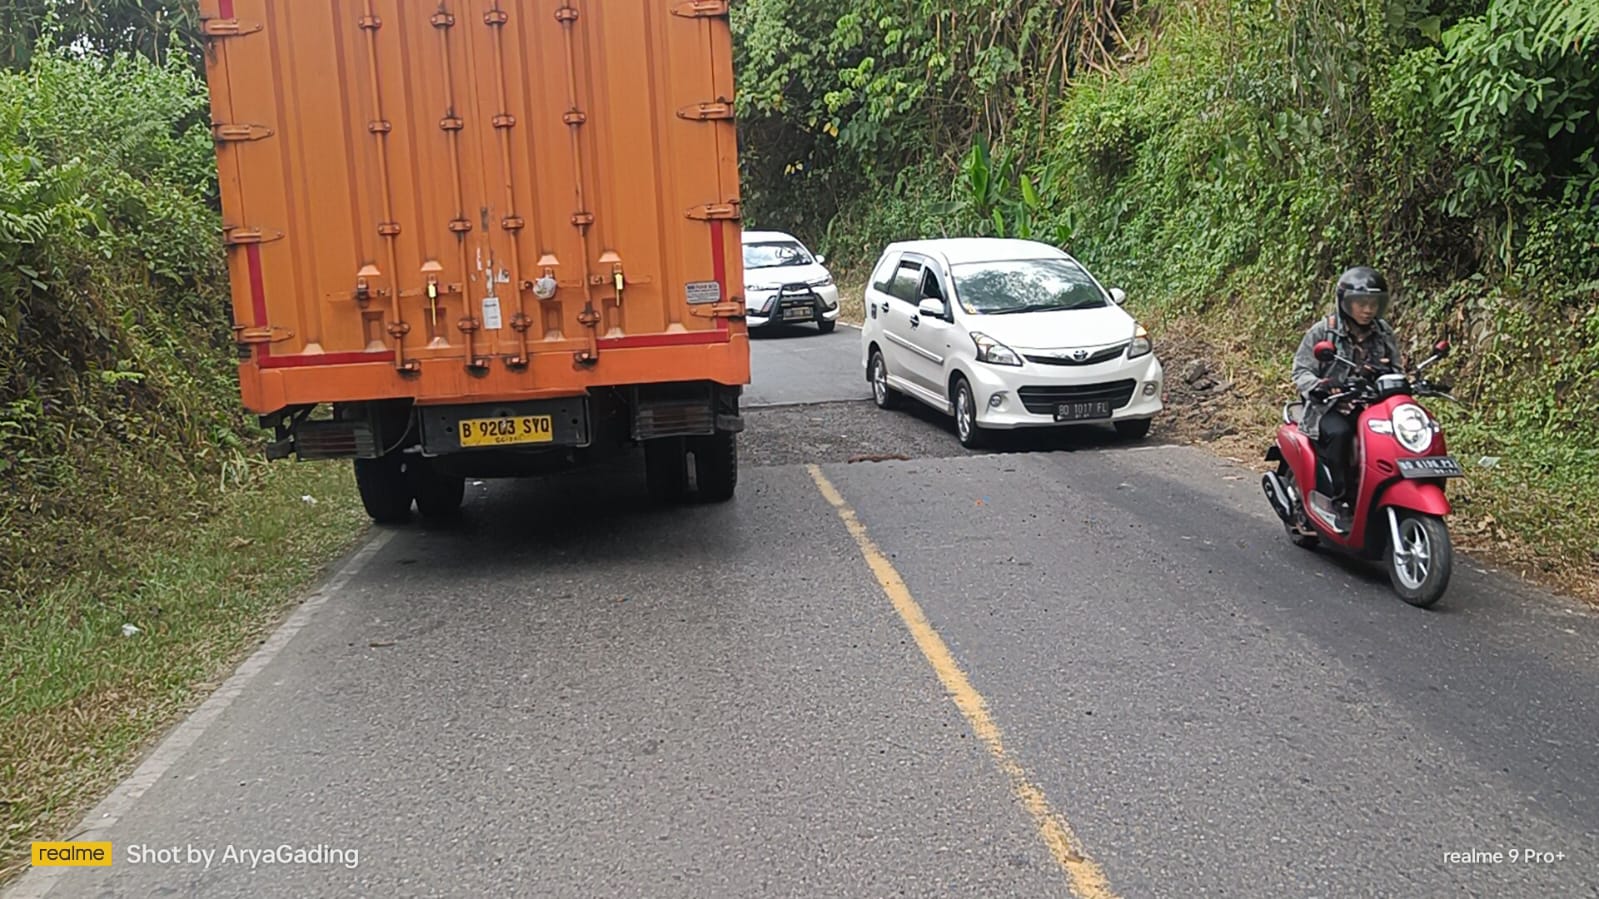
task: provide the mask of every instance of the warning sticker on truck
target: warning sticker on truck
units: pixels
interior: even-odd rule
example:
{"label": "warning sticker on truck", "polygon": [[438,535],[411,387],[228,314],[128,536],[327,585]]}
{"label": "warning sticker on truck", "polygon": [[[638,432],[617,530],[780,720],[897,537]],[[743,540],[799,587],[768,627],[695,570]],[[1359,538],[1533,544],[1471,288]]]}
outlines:
{"label": "warning sticker on truck", "polygon": [[482,327],[487,330],[500,330],[503,326],[501,304],[499,298],[494,296],[487,296],[482,299],[483,322]]}
{"label": "warning sticker on truck", "polygon": [[720,283],[716,281],[699,281],[686,284],[686,298],[688,304],[693,305],[715,304],[722,301],[722,293]]}

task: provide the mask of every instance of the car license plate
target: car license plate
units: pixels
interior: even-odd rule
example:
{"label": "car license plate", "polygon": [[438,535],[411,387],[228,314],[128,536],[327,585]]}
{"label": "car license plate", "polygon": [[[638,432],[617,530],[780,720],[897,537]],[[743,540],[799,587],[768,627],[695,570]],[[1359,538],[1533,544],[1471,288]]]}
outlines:
{"label": "car license plate", "polygon": [[1109,418],[1111,414],[1110,403],[1106,401],[1087,401],[1083,402],[1062,403],[1057,405],[1055,413],[1055,421],[1073,421]]}
{"label": "car license plate", "polygon": [[496,447],[526,444],[551,443],[554,439],[552,415],[536,415],[501,418],[461,420],[457,427],[460,446],[464,448]]}
{"label": "car license plate", "polygon": [[795,320],[810,321],[814,316],[813,309],[808,306],[804,307],[789,307],[785,308],[783,314],[784,320]]}
{"label": "car license plate", "polygon": [[1464,477],[1464,471],[1458,462],[1450,456],[1428,457],[1397,460],[1399,471],[1405,478],[1439,478]]}

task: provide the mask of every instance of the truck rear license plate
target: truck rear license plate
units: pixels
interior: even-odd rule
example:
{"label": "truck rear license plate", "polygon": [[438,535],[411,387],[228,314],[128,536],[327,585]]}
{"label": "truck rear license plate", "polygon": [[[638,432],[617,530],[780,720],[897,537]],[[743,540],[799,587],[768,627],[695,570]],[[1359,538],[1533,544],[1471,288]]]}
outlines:
{"label": "truck rear license plate", "polygon": [[548,415],[537,415],[502,418],[461,420],[458,425],[459,445],[464,448],[496,447],[526,444],[550,443],[554,441],[553,417]]}

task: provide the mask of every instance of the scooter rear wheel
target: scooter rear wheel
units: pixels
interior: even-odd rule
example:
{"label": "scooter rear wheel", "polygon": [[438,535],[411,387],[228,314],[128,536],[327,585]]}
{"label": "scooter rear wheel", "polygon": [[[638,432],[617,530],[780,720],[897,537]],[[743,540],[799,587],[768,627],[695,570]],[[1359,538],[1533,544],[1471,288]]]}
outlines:
{"label": "scooter rear wheel", "polygon": [[[1286,461],[1279,461],[1278,477],[1289,492],[1294,512],[1300,526],[1306,530],[1310,527],[1303,508],[1304,498],[1294,478],[1293,471]],[[1296,522],[1284,522],[1285,531],[1291,542],[1298,547],[1309,549],[1315,548],[1319,543],[1319,538],[1313,534],[1308,534],[1295,527]]]}
{"label": "scooter rear wheel", "polygon": [[1422,608],[1430,607],[1440,599],[1448,585],[1452,572],[1452,547],[1447,527],[1438,517],[1407,511],[1398,513],[1399,545],[1389,545],[1386,559],[1389,576],[1395,592],[1407,603]]}

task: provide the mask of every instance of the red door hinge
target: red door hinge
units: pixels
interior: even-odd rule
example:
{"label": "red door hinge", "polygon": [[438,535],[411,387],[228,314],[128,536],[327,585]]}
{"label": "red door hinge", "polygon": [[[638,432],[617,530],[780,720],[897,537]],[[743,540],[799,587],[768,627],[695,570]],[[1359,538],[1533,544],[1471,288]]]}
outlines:
{"label": "red door hinge", "polygon": [[731,221],[740,219],[739,207],[737,203],[723,203],[719,204],[707,204],[690,208],[686,214],[688,218],[700,221]]}
{"label": "red door hinge", "polygon": [[704,102],[680,108],[677,112],[678,117],[686,120],[697,121],[730,120],[734,118],[734,111],[733,106],[730,102],[723,100]]}
{"label": "red door hinge", "polygon": [[294,333],[291,329],[275,326],[264,326],[250,327],[236,324],[233,329],[235,333],[235,343],[247,345],[267,344],[284,342],[293,338]]}
{"label": "red door hinge", "polygon": [[216,124],[212,129],[214,140],[219,143],[232,142],[244,142],[260,140],[274,136],[274,130],[266,126],[258,124]]}
{"label": "red door hinge", "polygon": [[205,38],[213,39],[244,36],[262,31],[262,25],[257,22],[245,22],[235,18],[214,18],[203,20],[201,24],[201,33]]}
{"label": "red door hinge", "polygon": [[265,230],[253,227],[231,227],[225,229],[224,243],[228,246],[251,245],[260,244],[281,239],[285,236],[283,232],[274,230]]}
{"label": "red door hinge", "polygon": [[672,10],[672,15],[687,18],[711,18],[728,16],[730,12],[730,3],[726,0],[690,0],[674,6]]}

